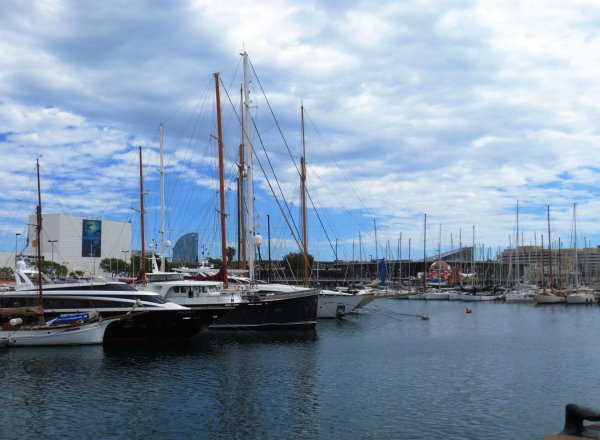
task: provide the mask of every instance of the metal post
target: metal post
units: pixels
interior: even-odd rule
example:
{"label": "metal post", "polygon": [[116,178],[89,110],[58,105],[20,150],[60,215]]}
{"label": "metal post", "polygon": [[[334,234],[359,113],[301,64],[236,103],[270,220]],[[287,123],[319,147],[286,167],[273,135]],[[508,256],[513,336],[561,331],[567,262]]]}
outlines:
{"label": "metal post", "polygon": [[127,250],[122,250],[121,252],[125,254],[124,260],[127,264],[127,254],[130,252]]}
{"label": "metal post", "polygon": [[20,233],[16,233],[15,236],[15,269],[16,267],[17,260],[18,242],[18,237],[22,234]]}
{"label": "metal post", "polygon": [[54,265],[53,253],[53,249],[54,243],[56,243],[59,241],[57,240],[48,240],[48,241],[51,245],[51,257],[53,273],[54,278],[55,278]]}

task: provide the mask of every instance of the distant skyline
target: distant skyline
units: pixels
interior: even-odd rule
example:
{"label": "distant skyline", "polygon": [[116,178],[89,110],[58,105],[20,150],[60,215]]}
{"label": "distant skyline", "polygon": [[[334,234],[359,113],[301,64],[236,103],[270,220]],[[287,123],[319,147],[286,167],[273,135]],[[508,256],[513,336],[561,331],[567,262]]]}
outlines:
{"label": "distant skyline", "polygon": [[600,77],[600,3],[589,1],[430,1],[426,0],[345,2],[255,1],[208,2],[203,0],[160,3],[137,0],[127,2],[58,1],[8,2],[4,3],[0,26],[0,148],[3,164],[0,170],[0,251],[23,250],[28,217],[36,206],[35,160],[40,158],[44,212],[133,222],[133,248],[140,249],[138,145],[143,147],[148,243],[160,240],[158,125],[164,123],[167,216],[166,235],[173,245],[184,234],[197,231],[201,253],[219,258],[215,158],[214,72],[221,72],[227,169],[228,245],[236,246],[235,179],[240,130],[236,115],[241,79],[241,52],[247,51],[252,65],[254,145],[260,164],[255,166],[256,209],[262,237],[261,258],[267,259],[267,217],[271,227],[273,258],[298,250],[260,169],[266,169],[272,186],[285,194],[292,220],[298,226],[300,106],[304,104],[309,196],[309,252],[319,260],[349,259],[384,257],[408,257],[409,239],[412,258],[423,258],[423,217],[427,214],[427,254],[473,243],[488,256],[515,243],[517,200],[519,204],[519,242],[527,245],[547,241],[547,206],[550,210],[553,246],[573,247],[575,203],[578,247],[600,245],[600,162],[599,105]]}

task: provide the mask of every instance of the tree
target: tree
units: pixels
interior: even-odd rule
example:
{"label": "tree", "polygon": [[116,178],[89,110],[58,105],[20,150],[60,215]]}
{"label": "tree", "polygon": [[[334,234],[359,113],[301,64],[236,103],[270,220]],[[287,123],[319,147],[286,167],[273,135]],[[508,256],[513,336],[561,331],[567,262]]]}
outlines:
{"label": "tree", "polygon": [[6,279],[4,280],[12,279],[13,275],[13,269],[9,267],[0,267],[0,279]]}
{"label": "tree", "polygon": [[219,269],[222,267],[222,263],[221,259],[219,259],[208,257],[207,259],[208,263],[214,267],[214,268]]}
{"label": "tree", "polygon": [[117,258],[105,258],[101,260],[99,267],[105,272],[110,273],[114,275],[117,275],[122,272],[130,272],[130,268],[128,263],[124,260]]}
{"label": "tree", "polygon": [[47,260],[43,260],[41,266],[41,270],[52,278],[63,278],[67,276],[68,271],[67,267],[61,264],[51,261]]}
{"label": "tree", "polygon": [[236,249],[233,247],[227,247],[226,252],[228,263],[230,263],[232,262],[234,257],[236,254]]}
{"label": "tree", "polygon": [[[291,270],[292,276],[296,278],[300,278],[303,274],[304,266],[304,254],[299,252],[295,253],[289,253],[283,257],[283,264],[285,268]],[[309,273],[311,269],[314,261],[313,255],[308,254],[308,261]]]}

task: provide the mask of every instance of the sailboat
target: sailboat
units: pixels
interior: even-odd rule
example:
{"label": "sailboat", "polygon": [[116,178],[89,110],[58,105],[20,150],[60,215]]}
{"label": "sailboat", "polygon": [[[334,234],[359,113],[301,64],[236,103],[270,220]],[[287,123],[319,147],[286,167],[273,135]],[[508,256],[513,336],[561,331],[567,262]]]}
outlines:
{"label": "sailboat", "polygon": [[[208,327],[215,330],[266,329],[315,328],[317,320],[317,290],[288,286],[281,292],[278,285],[247,282],[238,276],[238,284],[230,286],[227,265],[225,211],[224,154],[219,85],[220,80],[219,73],[214,73],[216,98],[219,154],[222,267],[216,275],[209,276],[200,274],[194,275],[177,272],[160,271],[153,256],[153,269],[151,273],[146,274],[147,282],[142,288],[157,292],[167,300],[180,304],[195,310],[213,311],[213,316]],[[248,61],[245,57],[245,67]]]}
{"label": "sailboat", "polygon": [[516,222],[516,233],[515,256],[515,271],[513,289],[505,294],[505,302],[530,302],[534,301],[534,292],[529,288],[521,284],[520,279],[519,243],[519,201],[517,201]]}
{"label": "sailboat", "polygon": [[423,270],[422,277],[423,283],[421,292],[413,293],[408,295],[408,298],[414,300],[425,300],[427,294],[426,273],[427,275],[426,268],[427,261],[426,258],[426,237],[427,221],[427,217],[424,213],[424,225],[423,248]]}
{"label": "sailboat", "polygon": [[573,220],[574,242],[574,261],[573,266],[575,282],[574,283],[574,292],[567,295],[566,300],[566,304],[592,304],[598,302],[598,298],[592,289],[586,288],[588,289],[581,288],[579,284],[579,277],[578,275],[579,267],[577,249],[577,238],[576,215],[576,206],[574,203],[573,208]]}
{"label": "sailboat", "polygon": [[[550,221],[550,209],[548,205],[547,211],[548,213],[548,242],[549,282],[550,292],[547,291],[545,287],[545,280],[542,281],[543,287],[542,293],[539,293],[534,296],[535,305],[550,304],[562,304],[566,302],[566,298],[563,296],[554,294],[554,287],[553,266]],[[542,249],[543,247],[543,236],[542,238]],[[544,260],[542,259],[542,265]]]}
{"label": "sailboat", "polygon": [[429,301],[432,300],[445,300],[449,299],[449,293],[445,290],[441,290],[442,287],[448,285],[447,280],[450,269],[447,263],[443,262],[441,256],[441,242],[442,238],[441,225],[440,223],[440,232],[439,234],[440,240],[438,244],[438,260],[431,265],[429,269],[427,284],[431,287],[436,287],[436,288],[426,293],[425,299]]}
{"label": "sailboat", "polygon": [[[6,307],[0,308],[0,340],[4,345],[13,346],[44,346],[101,344],[104,338],[105,330],[113,320],[103,319],[97,314],[83,313],[57,317],[48,321],[44,321],[44,309],[43,292],[40,275],[38,285],[38,305],[30,307]],[[36,163],[37,172],[38,204],[36,211],[37,251],[38,271],[41,274],[41,248],[40,239],[42,227],[42,218],[39,164],[39,159]]]}

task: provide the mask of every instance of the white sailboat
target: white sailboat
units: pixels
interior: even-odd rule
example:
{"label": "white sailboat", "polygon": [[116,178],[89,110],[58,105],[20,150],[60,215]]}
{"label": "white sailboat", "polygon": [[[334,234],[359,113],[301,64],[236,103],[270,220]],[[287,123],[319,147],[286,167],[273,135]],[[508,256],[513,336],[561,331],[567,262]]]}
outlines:
{"label": "white sailboat", "polygon": [[575,291],[572,293],[567,295],[566,300],[566,304],[583,304],[588,305],[598,302],[598,298],[591,288],[580,288],[578,274],[579,268],[577,250],[577,239],[576,216],[576,206],[574,203],[573,208],[573,220],[574,242],[574,279]]}
{"label": "white sailboat", "polygon": [[535,297],[535,291],[531,288],[522,285],[520,279],[519,243],[519,202],[517,199],[516,226],[515,260],[515,267],[513,289],[505,294],[505,302],[533,302]]}
{"label": "white sailboat", "polygon": [[[552,292],[554,291],[553,286],[554,282],[553,271],[552,248],[551,243],[550,216],[550,209],[548,205],[548,248],[549,262],[550,288],[550,292],[547,292],[545,286],[545,280],[542,280],[543,288],[542,293],[535,294],[534,300],[536,305],[553,304],[562,304],[566,302],[565,296],[561,295],[557,295]],[[542,237],[542,250],[543,248],[543,235]],[[542,263],[543,265],[543,258]]]}

